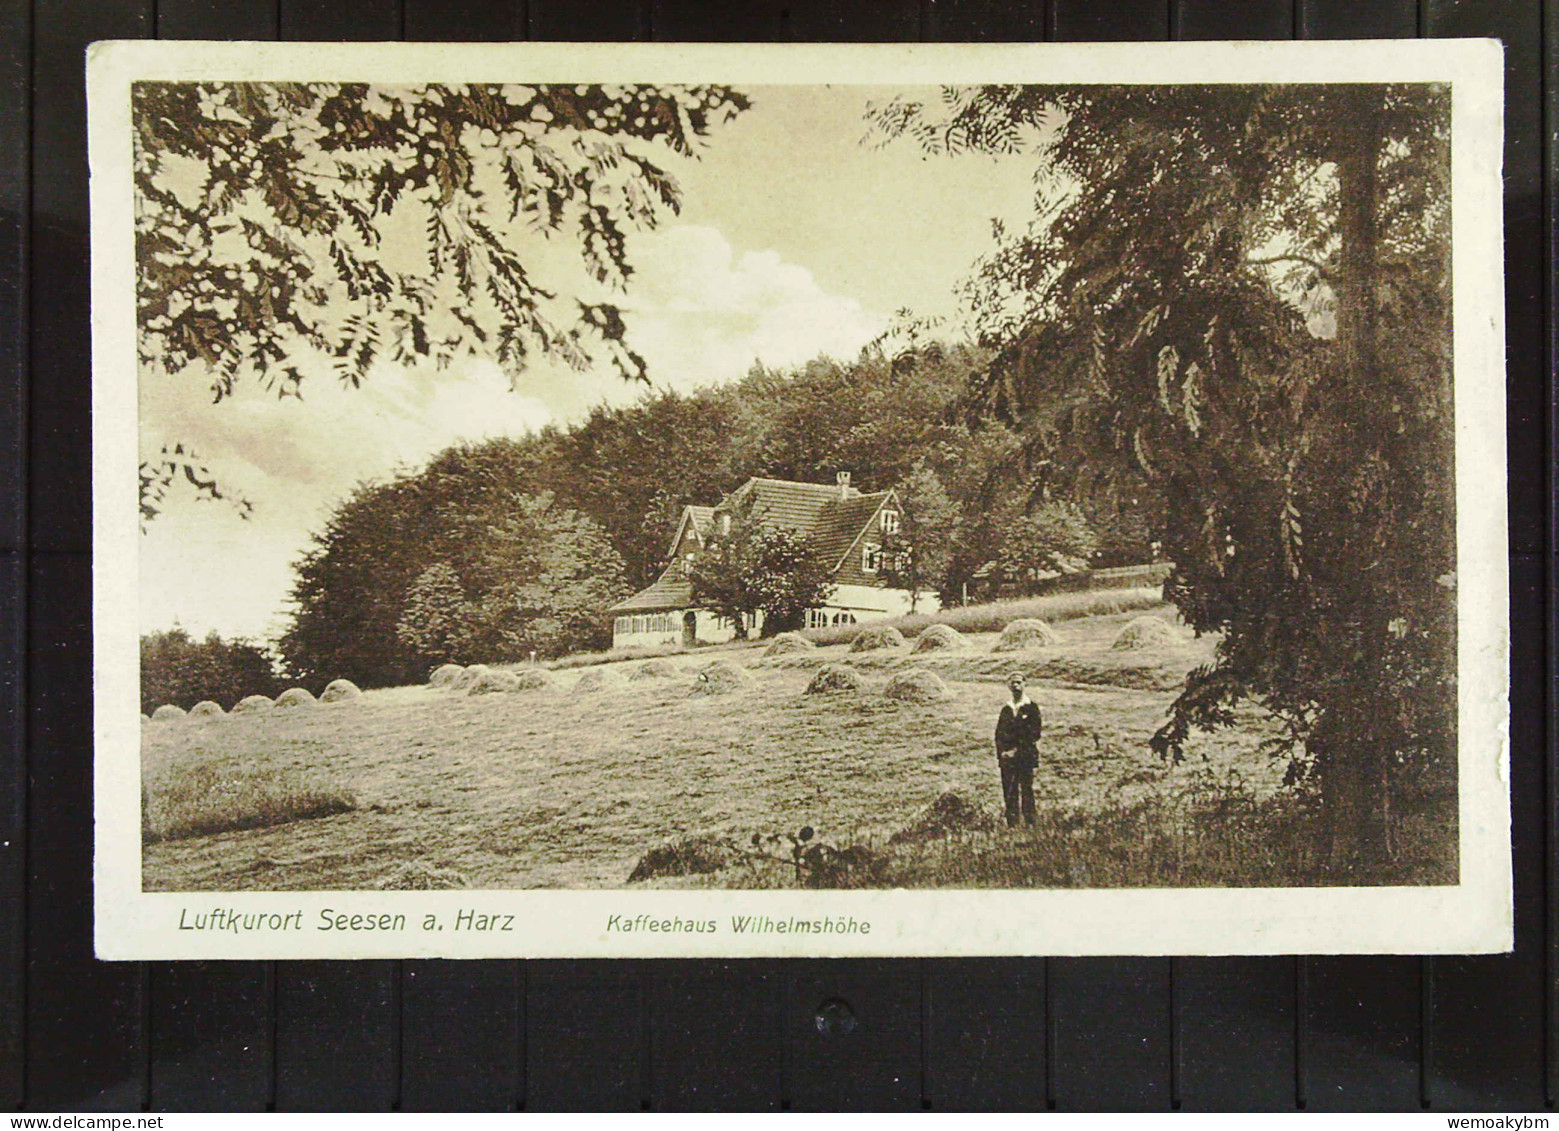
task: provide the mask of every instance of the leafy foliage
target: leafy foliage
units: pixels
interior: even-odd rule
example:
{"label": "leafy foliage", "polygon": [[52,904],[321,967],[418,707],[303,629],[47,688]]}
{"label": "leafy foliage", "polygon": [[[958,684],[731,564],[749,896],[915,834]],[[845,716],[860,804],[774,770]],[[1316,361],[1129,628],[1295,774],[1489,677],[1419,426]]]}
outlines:
{"label": "leafy foliage", "polygon": [[303,355],[327,356],[343,381],[357,385],[377,361],[446,363],[463,350],[478,349],[516,376],[537,353],[558,357],[581,369],[601,357],[628,378],[643,378],[644,362],[627,344],[620,310],[610,301],[565,300],[515,250],[524,234],[572,237],[585,275],[606,290],[621,289],[630,275],[625,233],[653,227],[661,214],[680,207],[680,190],[660,163],[667,152],[690,155],[713,126],[748,107],[745,97],[725,87],[453,85],[384,86],[349,83],[142,82],[133,89],[139,325],[142,364],[177,372],[198,364],[219,401],[247,375],[288,396],[300,392]]}
{"label": "leafy foliage", "polygon": [[151,633],[141,638],[141,710],[148,714],[164,703],[188,709],[198,702],[211,699],[227,709],[247,695],[258,694],[273,697],[284,688],[265,648],[245,640],[225,640],[214,631],[201,640],[193,639],[183,628]]}
{"label": "leafy foliage", "polygon": [[932,468],[920,463],[896,489],[902,506],[897,529],[883,532],[881,577],[887,584],[909,591],[911,614],[921,595],[941,588],[951,564],[962,512]]}
{"label": "leafy foliage", "polygon": [[1164,500],[1159,536],[1178,568],[1169,593],[1195,628],[1224,634],[1215,664],[1192,675],[1155,746],[1176,759],[1191,728],[1229,725],[1236,704],[1254,698],[1285,722],[1281,751],[1317,773],[1339,851],[1385,842],[1388,768],[1404,761],[1437,762],[1448,777],[1454,742],[1454,500],[1450,354],[1448,92],[1432,85],[1217,87],[980,87],[949,91],[937,108],[901,101],[877,109],[878,127],[936,150],[1033,151],[1038,172],[1035,221],[1025,232],[1004,233],[968,286],[992,360],[977,378],[982,406],[1022,427],[1026,457],[1051,481],[1076,489],[1079,471],[1151,484]]}
{"label": "leafy foliage", "polygon": [[828,566],[818,558],[806,537],[786,529],[764,526],[749,497],[732,508],[729,530],[712,537],[704,553],[698,555],[688,572],[694,602],[736,625],[743,636],[761,613],[763,635],[801,628],[806,610],[827,602],[833,589]]}

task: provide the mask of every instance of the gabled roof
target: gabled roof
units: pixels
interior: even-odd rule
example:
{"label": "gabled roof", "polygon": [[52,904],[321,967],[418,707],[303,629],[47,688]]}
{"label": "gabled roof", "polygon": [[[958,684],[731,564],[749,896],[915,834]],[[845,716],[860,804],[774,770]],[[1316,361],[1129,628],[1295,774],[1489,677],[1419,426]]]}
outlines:
{"label": "gabled roof", "polygon": [[609,613],[649,612],[688,608],[692,602],[691,584],[673,563],[651,585],[608,609]]}
{"label": "gabled roof", "polygon": [[[863,494],[850,487],[754,477],[743,484],[714,507],[686,506],[670,547],[674,553],[690,522],[702,542],[707,540],[719,514],[750,502],[752,515],[762,526],[788,530],[808,538],[819,557],[835,572],[883,504],[896,496],[892,490]],[[607,611],[614,613],[667,610],[691,606],[691,585],[673,561],[653,584]]]}

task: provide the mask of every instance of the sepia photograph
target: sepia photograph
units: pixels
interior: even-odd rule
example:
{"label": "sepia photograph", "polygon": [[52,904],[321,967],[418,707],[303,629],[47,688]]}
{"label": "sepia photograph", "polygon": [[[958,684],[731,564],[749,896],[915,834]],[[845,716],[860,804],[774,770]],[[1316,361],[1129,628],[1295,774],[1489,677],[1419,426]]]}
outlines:
{"label": "sepia photograph", "polygon": [[[182,933],[405,932],[424,905],[296,903],[300,893],[438,893],[454,930],[524,933],[528,903],[492,903],[504,928],[462,894],[592,891],[636,898],[578,931],[723,935],[849,935],[913,892],[1151,893],[1159,909],[1191,892],[1426,897],[1425,909],[1478,905],[1489,946],[1509,929],[1499,273],[1498,49],[1454,43],[1396,72],[1226,47],[1226,73],[1176,53],[1159,81],[1129,47],[1077,52],[1074,65],[895,65],[891,49],[678,55],[493,53],[462,82],[453,55],[320,47],[297,68],[157,44],[99,61],[115,99],[93,90],[99,536],[118,577],[99,590],[99,797],[118,859],[99,841],[99,897],[163,896]],[[975,947],[1001,935],[999,904],[974,901]],[[1245,919],[1210,949],[1260,948]],[[442,951],[433,913],[405,953]],[[874,899],[801,906],[820,891]],[[1347,949],[1344,927],[1313,949]]]}

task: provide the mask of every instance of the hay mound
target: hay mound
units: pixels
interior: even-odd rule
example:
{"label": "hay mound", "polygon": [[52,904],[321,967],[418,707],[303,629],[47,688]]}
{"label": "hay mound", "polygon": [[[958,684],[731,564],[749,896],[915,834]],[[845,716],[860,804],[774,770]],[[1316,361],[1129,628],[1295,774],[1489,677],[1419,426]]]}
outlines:
{"label": "hay mound", "polygon": [[628,679],[635,681],[658,678],[673,678],[679,674],[676,666],[671,660],[658,658],[645,662],[635,667],[628,672]]}
{"label": "hay mound", "polygon": [[280,694],[275,701],[275,706],[281,708],[300,708],[314,705],[316,701],[315,697],[306,689],[299,687],[293,687]]}
{"label": "hay mound", "polygon": [[844,665],[828,664],[819,668],[806,689],[806,694],[817,694],[837,692],[852,692],[861,691],[864,687],[864,680],[854,668]]}
{"label": "hay mound", "polygon": [[551,672],[544,669],[532,668],[516,673],[515,678],[515,690],[520,691],[546,689],[553,689],[557,687],[557,681]]}
{"label": "hay mound", "polygon": [[470,684],[467,693],[473,695],[514,692],[519,690],[518,678],[512,673],[499,670],[492,670],[484,673]]}
{"label": "hay mound", "polygon": [[573,689],[576,694],[594,693],[621,688],[628,682],[622,671],[614,667],[593,667],[581,674]]}
{"label": "hay mound", "polygon": [[736,848],[727,841],[706,835],[682,837],[651,849],[641,857],[628,878],[629,884],[659,877],[710,873],[718,871],[736,861],[740,855]]}
{"label": "hay mound", "polygon": [[452,686],[455,682],[466,670],[464,666],[450,663],[442,665],[432,672],[428,681],[428,686],[435,688],[447,688]]}
{"label": "hay mound", "polygon": [[921,703],[940,702],[950,697],[944,681],[935,672],[917,668],[896,673],[885,686],[883,694],[888,697],[908,702]]}
{"label": "hay mound", "polygon": [[439,868],[421,861],[405,861],[398,864],[375,885],[375,890],[451,890],[464,889],[469,886],[466,877],[457,870]]}
{"label": "hay mound", "polygon": [[452,675],[449,682],[446,686],[452,690],[467,690],[474,681],[490,670],[486,664],[473,664]]}
{"label": "hay mound", "polygon": [[798,652],[806,652],[815,649],[815,643],[796,632],[785,632],[776,635],[762,654],[766,657],[775,656]]}
{"label": "hay mound", "polygon": [[328,684],[320,698],[323,703],[331,703],[354,700],[361,695],[360,689],[351,681],[343,679],[337,679]]}
{"label": "hay mound", "polygon": [[164,704],[155,709],[151,717],[153,721],[170,721],[186,717],[186,711],[178,706],[170,704]]}
{"label": "hay mound", "polygon": [[1178,640],[1172,628],[1162,619],[1150,615],[1133,619],[1121,629],[1112,646],[1113,650],[1137,650],[1176,645]]}
{"label": "hay mound", "polygon": [[189,713],[191,717],[220,717],[226,714],[223,708],[214,701],[206,700],[198,703],[191,708]]}
{"label": "hay mound", "polygon": [[948,791],[943,793],[929,806],[918,815],[913,823],[889,837],[889,844],[918,843],[941,839],[952,833],[990,831],[998,826],[995,817],[975,802],[954,791]]}
{"label": "hay mound", "polygon": [[694,696],[728,694],[748,688],[753,684],[753,677],[746,669],[728,659],[718,659],[699,670],[695,683],[688,694]]}
{"label": "hay mound", "polygon": [[856,634],[851,643],[850,653],[902,647],[906,641],[898,629],[892,626],[869,626]]}
{"label": "hay mound", "polygon": [[1054,645],[1060,641],[1058,635],[1044,620],[1025,618],[1011,621],[1004,627],[998,640],[991,650],[994,652],[1017,651]]}
{"label": "hay mound", "polygon": [[263,695],[250,695],[239,701],[232,709],[232,714],[241,714],[261,712],[270,710],[273,705],[272,700]]}
{"label": "hay mound", "polygon": [[961,633],[947,625],[938,624],[927,627],[917,638],[913,649],[915,653],[946,650],[958,650],[970,647],[969,642]]}

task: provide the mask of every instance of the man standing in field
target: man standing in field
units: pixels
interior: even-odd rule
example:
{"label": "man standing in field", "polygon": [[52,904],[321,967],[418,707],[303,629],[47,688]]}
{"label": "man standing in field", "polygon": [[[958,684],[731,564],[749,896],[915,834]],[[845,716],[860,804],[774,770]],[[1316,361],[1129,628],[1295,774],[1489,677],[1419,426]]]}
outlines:
{"label": "man standing in field", "polygon": [[1038,759],[1038,745],[1042,732],[1042,717],[1038,706],[1025,695],[1025,678],[1021,672],[1013,672],[1006,681],[1012,699],[1001,708],[995,729],[995,748],[1001,776],[1007,824],[1011,827],[1018,825],[1020,814],[1025,824],[1032,826],[1035,822],[1035,805],[1033,791],[1033,777]]}

